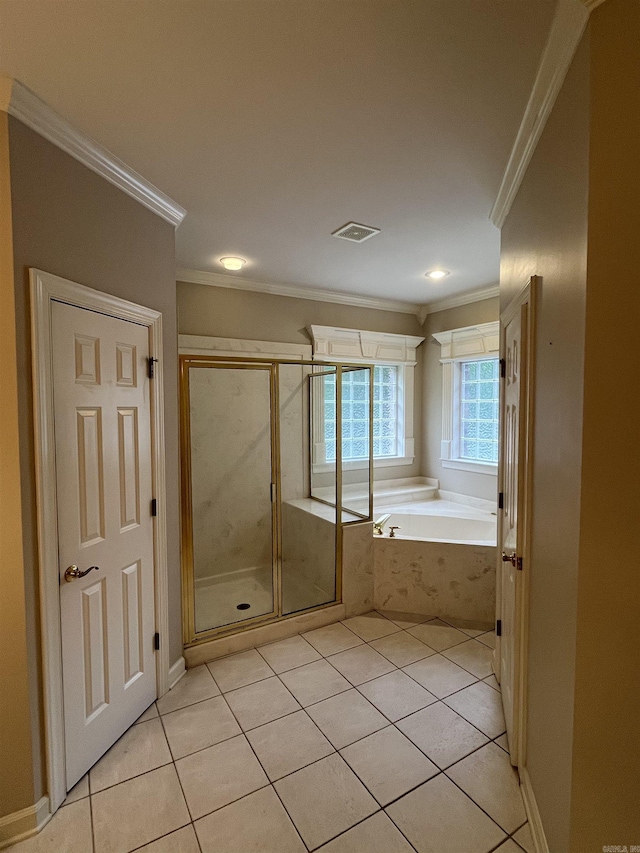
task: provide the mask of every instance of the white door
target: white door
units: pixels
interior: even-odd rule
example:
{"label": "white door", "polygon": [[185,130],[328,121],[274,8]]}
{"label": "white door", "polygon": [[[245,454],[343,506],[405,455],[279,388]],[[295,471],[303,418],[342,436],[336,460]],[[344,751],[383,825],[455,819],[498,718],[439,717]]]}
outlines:
{"label": "white door", "polygon": [[519,372],[521,325],[519,312],[505,328],[505,370],[503,416],[503,482],[502,549],[501,596],[502,604],[501,627],[501,661],[500,668],[502,693],[509,743],[515,744],[513,720],[513,698],[515,667],[515,612],[518,580],[517,555],[518,481],[518,455],[520,370]]}
{"label": "white door", "polygon": [[149,339],[147,327],[55,301],[52,306],[53,376],[64,709],[67,790],[71,788],[98,759],[156,698],[153,523],[151,512],[152,499],[150,393],[148,374]]}
{"label": "white door", "polygon": [[524,625],[522,577],[525,529],[527,449],[528,387],[527,360],[530,301],[518,300],[516,308],[504,323],[504,370],[501,455],[503,504],[501,522],[501,550],[502,564],[500,598],[501,602],[500,679],[508,738],[512,763],[519,764],[521,687],[523,675],[521,654]]}

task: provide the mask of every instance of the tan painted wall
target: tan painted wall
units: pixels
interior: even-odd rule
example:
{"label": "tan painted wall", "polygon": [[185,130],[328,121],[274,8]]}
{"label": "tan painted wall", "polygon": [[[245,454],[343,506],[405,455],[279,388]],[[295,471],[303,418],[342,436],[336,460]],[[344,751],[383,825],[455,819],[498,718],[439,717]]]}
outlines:
{"label": "tan painted wall", "polygon": [[13,808],[27,807],[44,793],[42,752],[41,689],[39,674],[38,576],[34,478],[28,268],[35,267],[163,312],[164,331],[165,411],[166,447],[170,625],[171,661],[182,653],[180,620],[179,525],[176,322],[174,268],[175,260],[173,227],[11,117],[9,121],[10,166],[12,199],[16,334],[24,563],[31,709],[15,702],[14,711],[31,717],[34,759],[35,792],[23,783],[16,784],[16,767],[9,777],[2,773],[3,786],[10,779]]}
{"label": "tan painted wall", "polygon": [[637,555],[640,549],[640,475],[634,367],[640,356],[637,326],[640,315],[640,217],[637,200],[640,184],[640,4],[635,0],[608,0],[595,11],[503,231],[501,293],[504,307],[531,273],[543,276],[536,345],[536,419],[534,449],[533,537],[531,568],[528,734],[527,764],[551,851],[555,853],[587,853],[611,845],[634,845],[640,838],[640,714],[640,647],[637,624],[640,578]]}
{"label": "tan painted wall", "polygon": [[24,585],[20,469],[19,461],[18,378],[14,313],[14,297],[8,116],[0,111],[0,305],[0,362],[2,366],[0,373],[0,781],[0,817],[17,811],[34,801],[31,724],[29,713],[29,696],[27,634]]}
{"label": "tan painted wall", "polygon": [[497,297],[428,315],[423,326],[424,342],[422,346],[423,368],[423,407],[422,465],[425,476],[439,479],[442,489],[488,500],[496,500],[497,476],[460,471],[443,467],[440,460],[442,429],[442,367],[440,363],[441,345],[431,336],[439,332],[499,320],[499,299]]}
{"label": "tan painted wall", "polygon": [[[422,335],[420,324],[414,315],[287,297],[178,282],[177,289],[179,333],[282,342],[310,344],[310,339],[305,327],[313,324],[412,335]],[[419,348],[415,377],[414,430],[416,456],[413,465],[376,469],[376,479],[388,479],[421,475],[421,406],[422,366]]]}
{"label": "tan painted wall", "polygon": [[[501,269],[501,309],[505,307],[532,274],[543,276],[537,319],[535,397],[536,418],[534,446],[532,550],[530,580],[530,606],[528,734],[527,765],[551,851],[567,853],[569,847],[576,613],[580,504],[582,401],[588,186],[589,48],[587,35],[579,49],[502,232]],[[604,486],[609,479],[606,473],[600,483]]]}
{"label": "tan painted wall", "polygon": [[607,0],[591,17],[591,116],[588,244],[581,500],[571,835],[571,853],[602,850],[604,845],[640,845],[640,635],[638,621],[640,594],[640,484],[638,380],[635,366],[640,362],[640,207],[640,4],[635,0]]}

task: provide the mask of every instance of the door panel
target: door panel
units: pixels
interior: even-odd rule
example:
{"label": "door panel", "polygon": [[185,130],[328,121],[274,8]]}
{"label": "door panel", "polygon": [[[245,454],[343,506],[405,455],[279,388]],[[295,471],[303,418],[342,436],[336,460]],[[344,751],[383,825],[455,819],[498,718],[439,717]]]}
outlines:
{"label": "door panel", "polygon": [[[63,674],[67,787],[71,787],[156,698],[155,657],[153,639],[155,630],[150,411],[150,391],[146,368],[149,347],[146,327],[54,301],[52,308],[53,376]],[[96,565],[86,576],[65,581],[65,570],[74,564],[83,572]]]}
{"label": "door panel", "polygon": [[105,640],[107,624],[105,581],[102,579],[84,588],[81,593],[84,675],[85,715],[86,720],[93,718],[109,701],[108,655]]}
{"label": "door panel", "polygon": [[139,463],[138,454],[139,444],[137,414],[137,408],[119,408],[118,413],[118,439],[120,490],[120,532],[123,532],[139,524],[140,517],[139,476]]}

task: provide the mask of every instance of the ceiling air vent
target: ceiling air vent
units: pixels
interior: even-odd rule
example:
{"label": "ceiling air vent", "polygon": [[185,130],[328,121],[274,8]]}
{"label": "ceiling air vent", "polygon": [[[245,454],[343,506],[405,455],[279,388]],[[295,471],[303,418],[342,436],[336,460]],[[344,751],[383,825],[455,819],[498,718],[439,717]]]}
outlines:
{"label": "ceiling air vent", "polygon": [[332,236],[358,243],[368,239],[380,233],[380,229],[358,224],[354,222],[350,222],[340,228],[336,231],[332,233]]}

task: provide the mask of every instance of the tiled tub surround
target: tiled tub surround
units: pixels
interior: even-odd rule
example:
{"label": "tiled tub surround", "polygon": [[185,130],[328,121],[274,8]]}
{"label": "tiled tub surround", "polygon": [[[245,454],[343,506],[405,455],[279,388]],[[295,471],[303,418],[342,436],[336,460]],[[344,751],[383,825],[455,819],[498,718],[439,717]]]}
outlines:
{"label": "tiled tub surround", "polygon": [[[332,616],[327,610],[324,624],[336,618],[364,613],[376,606],[398,608],[428,615],[479,621],[489,627],[493,623],[495,596],[495,548],[403,539],[402,531],[391,543],[386,537],[372,536],[372,523],[344,525],[342,532],[342,614]],[[335,534],[334,509],[310,498],[293,498],[283,502],[283,560],[282,581],[284,614],[331,600],[334,566],[333,543]],[[384,493],[376,492],[376,500],[391,501],[386,505],[376,504],[375,518],[386,512],[426,518],[437,524],[463,518],[496,524],[492,503],[437,490],[437,481],[413,478],[408,480],[384,481]],[[202,593],[202,607],[211,611],[226,607],[233,617],[239,594],[249,602],[271,599],[270,571],[250,570],[219,577],[214,584],[204,579],[196,581]],[[284,619],[279,622],[188,648],[185,653],[189,666],[224,655],[294,634],[304,628]],[[230,594],[218,595],[217,585],[229,581]],[[321,610],[294,619],[322,618]],[[235,586],[238,580],[244,580],[244,586]]]}
{"label": "tiled tub surround", "polygon": [[[389,513],[391,517],[386,523],[384,536],[374,536],[374,606],[380,609],[402,610],[484,624],[489,628],[495,617],[496,552],[495,541],[495,519],[490,501],[473,501],[466,503],[449,499],[435,499],[376,508],[376,517]],[[393,539],[387,534],[391,524],[398,524],[400,528]]]}
{"label": "tiled tub surround", "polygon": [[482,623],[487,627],[491,626],[495,618],[496,597],[496,547],[481,546],[403,539],[376,538],[374,542],[374,603],[377,608],[384,609],[404,610],[410,607],[413,612]]}
{"label": "tiled tub surround", "polygon": [[173,690],[151,707],[78,784],[41,834],[10,848],[15,853],[242,853],[413,853],[534,853],[515,771],[507,753],[499,688],[489,666],[494,635],[411,614],[373,612],[191,669]]}

